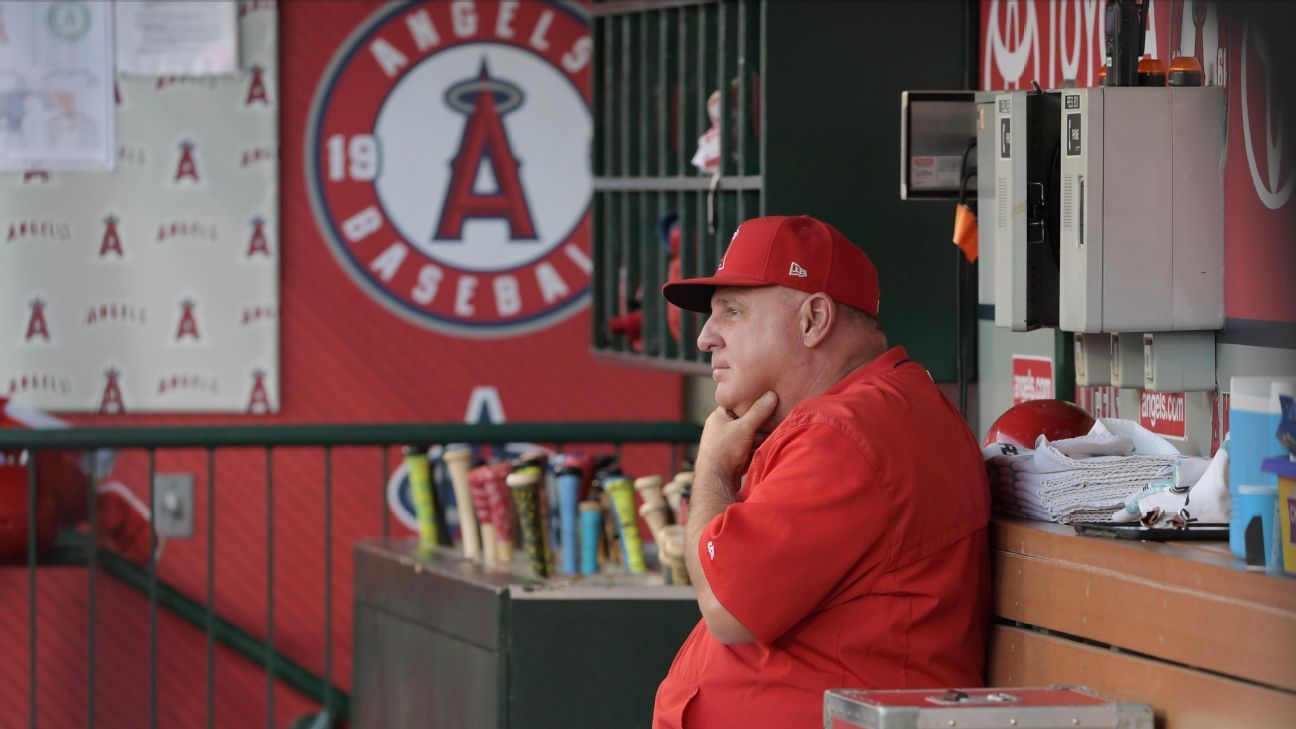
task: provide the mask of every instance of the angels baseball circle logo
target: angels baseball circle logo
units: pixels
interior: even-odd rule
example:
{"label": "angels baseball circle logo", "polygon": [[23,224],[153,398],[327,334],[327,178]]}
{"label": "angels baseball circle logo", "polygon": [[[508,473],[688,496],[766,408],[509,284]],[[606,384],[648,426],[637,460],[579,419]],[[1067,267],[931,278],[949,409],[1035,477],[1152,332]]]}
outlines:
{"label": "angels baseball circle logo", "polygon": [[532,0],[485,2],[458,1],[397,4],[377,11],[342,45],[323,76],[310,113],[305,154],[311,202],[324,237],[342,267],[376,300],[405,319],[447,334],[468,337],[510,336],[547,327],[575,313],[587,303],[591,272],[589,214],[592,183],[587,158],[591,135],[589,68],[593,47],[585,17],[569,5]]}

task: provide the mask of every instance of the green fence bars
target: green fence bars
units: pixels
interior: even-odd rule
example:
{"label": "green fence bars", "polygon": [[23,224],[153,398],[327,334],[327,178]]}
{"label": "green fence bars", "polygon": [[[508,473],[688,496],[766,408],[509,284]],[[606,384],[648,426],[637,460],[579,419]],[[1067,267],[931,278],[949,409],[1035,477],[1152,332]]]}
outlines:
{"label": "green fence bars", "polygon": [[[679,226],[678,267],[681,278],[710,274],[740,221],[764,213],[763,146],[760,142],[763,50],[764,3],[757,0],[677,1],[673,2],[596,2],[591,9],[595,49],[593,73],[594,133],[592,156],[594,173],[593,236],[594,275],[592,347],[598,357],[688,373],[707,374],[706,356],[693,345],[701,325],[698,315],[683,312],[675,335],[670,325],[667,305],[659,293],[672,261],[668,234],[672,220]],[[699,140],[712,126],[707,104],[714,94],[718,107],[714,135],[719,157],[716,169],[700,170],[692,162]]]}
{"label": "green fence bars", "polygon": [[[298,726],[327,727],[349,715],[349,697],[333,683],[332,539],[333,531],[333,451],[340,446],[378,448],[381,452],[377,507],[382,513],[382,537],[389,537],[390,527],[385,491],[391,447],[411,443],[426,444],[469,443],[492,446],[511,443],[564,444],[610,444],[617,455],[624,443],[669,444],[671,469],[678,465],[681,447],[695,443],[701,432],[699,425],[679,422],[609,423],[511,423],[488,425],[435,424],[92,428],[53,430],[0,430],[0,450],[39,452],[43,450],[142,449],[148,454],[150,545],[155,537],[154,488],[157,450],[195,448],[205,452],[207,510],[206,521],[207,540],[205,600],[196,600],[158,578],[155,550],[151,549],[146,567],[141,567],[111,552],[96,549],[95,494],[101,474],[93,467],[88,478],[90,536],[69,532],[60,534],[54,546],[38,562],[37,529],[27,530],[29,727],[37,728],[37,570],[42,565],[86,565],[88,576],[88,724],[95,726],[95,627],[97,580],[99,571],[148,597],[149,728],[157,728],[157,611],[160,607],[206,634],[206,726],[216,723],[215,648],[218,642],[260,666],[266,673],[266,726],[274,726],[274,687],[279,680],[319,702],[321,713],[298,722]],[[322,448],[323,559],[324,627],[323,676],[282,655],[275,647],[274,473],[274,455],[279,449],[297,447]],[[264,640],[249,634],[215,612],[216,452],[232,448],[258,448],[264,451],[267,546],[266,553],[266,631]],[[38,470],[35,457],[27,458],[27,524],[36,525]]]}

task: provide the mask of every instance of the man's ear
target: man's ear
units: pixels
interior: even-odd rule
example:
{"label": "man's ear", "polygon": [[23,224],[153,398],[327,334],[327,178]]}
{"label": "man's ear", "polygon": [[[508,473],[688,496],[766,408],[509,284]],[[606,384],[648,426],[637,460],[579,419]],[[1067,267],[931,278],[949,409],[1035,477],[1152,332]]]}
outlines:
{"label": "man's ear", "polygon": [[835,302],[825,294],[821,292],[811,294],[802,303],[799,319],[800,334],[802,338],[804,347],[812,348],[822,343],[835,323],[836,315],[836,309]]}

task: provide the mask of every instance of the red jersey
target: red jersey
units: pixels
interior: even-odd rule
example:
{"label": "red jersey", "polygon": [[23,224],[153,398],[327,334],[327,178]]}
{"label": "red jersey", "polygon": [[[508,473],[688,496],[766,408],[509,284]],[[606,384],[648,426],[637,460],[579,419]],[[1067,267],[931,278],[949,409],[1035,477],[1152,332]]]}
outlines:
{"label": "red jersey", "polygon": [[966,423],[920,365],[908,360],[903,348],[893,348],[855,371],[821,395],[798,404],[755,453],[736,501],[706,526],[698,545],[703,570],[718,601],[758,639],[755,643],[727,646],[713,639],[702,620],[683,645],[656,696],[653,729],[778,728],[820,726],[824,690],[838,688],[895,689],[982,686],[989,607],[988,486],[980,450]]}

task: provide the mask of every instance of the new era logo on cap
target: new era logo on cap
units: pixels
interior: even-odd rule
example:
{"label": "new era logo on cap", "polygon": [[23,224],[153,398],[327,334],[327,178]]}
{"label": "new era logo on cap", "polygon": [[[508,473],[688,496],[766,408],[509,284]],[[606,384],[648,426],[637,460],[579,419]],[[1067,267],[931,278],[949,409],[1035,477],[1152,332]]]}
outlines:
{"label": "new era logo on cap", "polygon": [[788,274],[790,276],[794,276],[804,278],[808,277],[808,272],[797,263],[793,261],[790,266]]}

